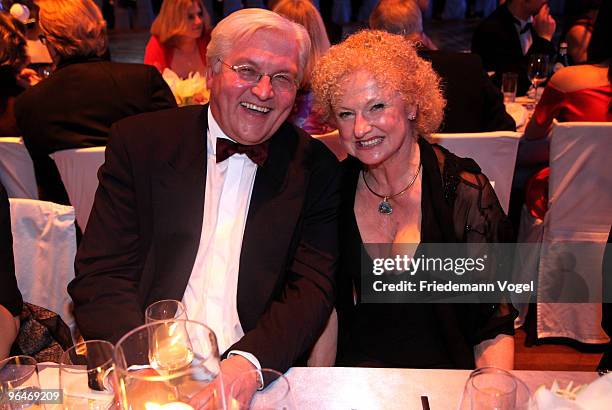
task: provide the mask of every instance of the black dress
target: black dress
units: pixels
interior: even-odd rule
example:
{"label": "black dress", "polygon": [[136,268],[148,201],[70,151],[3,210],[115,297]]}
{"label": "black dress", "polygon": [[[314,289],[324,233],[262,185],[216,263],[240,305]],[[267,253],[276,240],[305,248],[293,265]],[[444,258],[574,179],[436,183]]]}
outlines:
{"label": "black dress", "polygon": [[[339,317],[339,337],[337,365],[368,367],[455,368],[473,368],[475,364],[473,347],[483,341],[501,334],[514,335],[513,322],[517,312],[508,304],[417,304],[385,304],[361,303],[360,296],[361,248],[362,242],[354,212],[355,192],[362,165],[355,158],[349,157],[343,164],[345,172],[342,194],[340,229],[341,245],[337,308]],[[511,229],[491,186],[473,160],[459,158],[438,146],[434,147],[421,138],[419,142],[423,171],[421,209],[421,243],[481,242],[503,242],[510,238]],[[475,176],[476,184],[460,177],[464,171]],[[353,302],[353,288],[358,300]]]}

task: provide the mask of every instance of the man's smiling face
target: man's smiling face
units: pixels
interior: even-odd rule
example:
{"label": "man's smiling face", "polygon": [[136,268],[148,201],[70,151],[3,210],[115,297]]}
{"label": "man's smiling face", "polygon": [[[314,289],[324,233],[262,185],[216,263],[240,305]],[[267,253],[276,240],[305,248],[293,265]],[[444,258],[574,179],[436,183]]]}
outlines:
{"label": "man's smiling face", "polygon": [[299,62],[297,41],[284,37],[277,32],[269,30],[258,30],[250,37],[237,42],[221,62],[213,62],[207,71],[207,85],[211,92],[210,108],[215,119],[224,133],[238,143],[249,145],[258,144],[268,139],[275,133],[291,112],[298,87],[292,87],[288,90],[273,88],[270,76],[264,76],[256,83],[249,83],[241,79],[236,72],[222,63],[232,66],[248,65],[258,72],[273,74],[281,73],[298,79]]}

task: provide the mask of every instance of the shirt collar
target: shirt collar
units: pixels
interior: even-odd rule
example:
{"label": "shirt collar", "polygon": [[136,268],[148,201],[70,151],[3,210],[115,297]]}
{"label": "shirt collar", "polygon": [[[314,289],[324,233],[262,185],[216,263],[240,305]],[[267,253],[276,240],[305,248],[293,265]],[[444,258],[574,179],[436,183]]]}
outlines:
{"label": "shirt collar", "polygon": [[221,129],[219,125],[215,119],[212,113],[211,108],[209,104],[207,113],[208,125],[208,129],[207,144],[208,152],[216,156],[216,142],[218,138],[223,138],[235,142],[232,138],[228,137]]}
{"label": "shirt collar", "polygon": [[526,20],[522,20],[513,15],[512,14],[513,20],[515,25],[518,26],[519,32],[523,30],[528,24],[533,24],[533,16],[528,16],[530,17]]}

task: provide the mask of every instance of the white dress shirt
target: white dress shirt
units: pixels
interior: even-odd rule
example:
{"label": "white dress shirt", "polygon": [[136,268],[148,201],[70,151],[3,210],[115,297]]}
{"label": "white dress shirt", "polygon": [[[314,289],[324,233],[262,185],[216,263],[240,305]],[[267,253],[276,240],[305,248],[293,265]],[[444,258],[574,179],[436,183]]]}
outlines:
{"label": "white dress shirt", "polygon": [[533,42],[531,30],[527,30],[523,33],[520,32],[529,24],[532,25],[533,23],[533,17],[531,16],[526,20],[522,20],[515,17],[518,22],[520,22],[521,25],[515,24],[515,28],[519,36],[520,41],[523,55],[526,55]]}
{"label": "white dress shirt", "polygon": [[[224,134],[208,108],[207,155],[207,168],[205,194],[203,222],[199,247],[191,274],[183,299],[189,319],[204,323],[216,333],[220,353],[224,352],[244,335],[237,311],[237,293],[240,258],[244,231],[257,169],[257,165],[244,154],[235,154],[220,163],[216,163],[216,142],[218,138],[231,139]],[[250,353],[233,350],[230,354],[238,354],[246,358],[259,369],[262,369],[257,359]]]}

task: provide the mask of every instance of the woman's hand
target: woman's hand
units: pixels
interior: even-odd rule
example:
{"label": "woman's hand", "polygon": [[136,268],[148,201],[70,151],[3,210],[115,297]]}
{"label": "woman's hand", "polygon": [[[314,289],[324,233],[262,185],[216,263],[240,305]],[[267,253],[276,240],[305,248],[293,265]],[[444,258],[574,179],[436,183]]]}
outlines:
{"label": "woman's hand", "polygon": [[474,353],[477,368],[491,366],[508,370],[512,370],[514,365],[514,337],[509,335],[500,334],[493,339],[485,340],[474,347]]}

